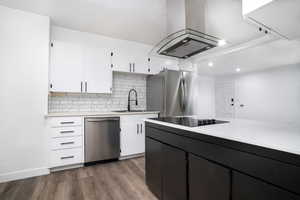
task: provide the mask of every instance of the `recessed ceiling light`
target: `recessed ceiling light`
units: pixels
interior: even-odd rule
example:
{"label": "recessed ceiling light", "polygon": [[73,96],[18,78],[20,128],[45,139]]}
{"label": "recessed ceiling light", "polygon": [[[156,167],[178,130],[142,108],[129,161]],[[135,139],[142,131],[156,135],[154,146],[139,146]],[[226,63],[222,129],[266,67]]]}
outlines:
{"label": "recessed ceiling light", "polygon": [[236,72],[240,72],[242,70],[240,68],[236,68]]}
{"label": "recessed ceiling light", "polygon": [[226,40],[219,40],[218,42],[218,46],[223,46],[227,44]]}
{"label": "recessed ceiling light", "polygon": [[214,63],[213,65],[213,62],[209,61],[211,62],[208,62],[208,66],[210,67],[213,67]]}

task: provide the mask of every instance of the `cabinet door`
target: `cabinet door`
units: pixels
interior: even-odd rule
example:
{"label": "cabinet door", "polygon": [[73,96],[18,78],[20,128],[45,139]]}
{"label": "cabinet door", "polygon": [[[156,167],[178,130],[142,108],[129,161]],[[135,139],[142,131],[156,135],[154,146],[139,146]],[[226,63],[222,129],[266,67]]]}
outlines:
{"label": "cabinet door", "polygon": [[273,186],[263,182],[237,172],[233,172],[232,191],[232,199],[235,200],[299,200],[300,198],[299,196],[295,196],[292,194]]}
{"label": "cabinet door", "polygon": [[136,52],[132,62],[133,64],[133,72],[136,73],[145,74],[149,74],[148,69],[149,67],[148,62],[148,58],[146,53],[144,52]]}
{"label": "cabinet door", "polygon": [[159,72],[164,70],[165,68],[171,70],[179,70],[178,63],[177,61],[173,60],[164,59],[159,57],[151,57],[150,60],[150,64],[149,62],[150,67],[149,67],[151,75],[152,74],[158,74]]}
{"label": "cabinet door", "polygon": [[111,93],[112,89],[112,70],[110,64],[110,51],[106,49],[102,48],[90,47],[85,47],[84,50],[84,71],[85,89],[84,91],[88,93]]}
{"label": "cabinet door", "polygon": [[141,121],[140,116],[136,116],[132,115],[130,116],[121,116],[120,122],[121,130],[121,155],[122,157],[142,153],[144,153],[144,145],[145,141],[140,133],[141,125]]}
{"label": "cabinet door", "polygon": [[143,115],[137,116],[139,119],[139,123],[138,121],[139,125],[138,132],[139,133],[137,146],[138,150],[142,153],[146,152],[145,151],[145,124],[144,120],[148,118],[156,118],[159,116],[156,114],[152,114],[148,115]]}
{"label": "cabinet door", "polygon": [[81,92],[82,88],[83,75],[82,60],[82,50],[80,46],[75,44],[64,42],[58,41],[54,41],[51,46],[50,69],[50,91],[55,92],[75,92],[73,93]]}
{"label": "cabinet door", "polygon": [[112,53],[111,59],[111,63],[113,66],[113,71],[126,72],[130,72],[133,70],[132,59],[133,61],[131,54],[130,56],[131,51],[130,50],[126,51],[125,49],[114,49]]}
{"label": "cabinet door", "polygon": [[158,199],[162,199],[162,174],[163,176],[162,169],[162,143],[159,142],[155,140],[148,138],[146,138],[146,147],[145,162],[146,182],[148,187],[152,193],[156,195]]}
{"label": "cabinet door", "polygon": [[163,186],[162,185],[163,190],[163,200],[187,200],[187,179],[186,170],[187,172],[186,154],[185,152],[179,149],[166,145],[162,144],[162,151],[163,159],[162,157],[163,173],[163,182],[162,180]]}
{"label": "cabinet door", "polygon": [[149,65],[150,73],[153,74],[157,74],[164,69],[166,65],[165,64],[166,61],[164,59],[156,57],[152,57],[148,58],[150,59]]}
{"label": "cabinet door", "polygon": [[228,169],[208,161],[199,157],[194,156],[190,154],[189,157],[189,192],[190,196],[189,200],[197,200],[201,199],[210,200],[230,200],[230,172]]}
{"label": "cabinet door", "polygon": [[122,119],[121,122],[121,157],[133,155],[139,153],[137,146],[138,140],[137,123],[131,122],[122,122]]}

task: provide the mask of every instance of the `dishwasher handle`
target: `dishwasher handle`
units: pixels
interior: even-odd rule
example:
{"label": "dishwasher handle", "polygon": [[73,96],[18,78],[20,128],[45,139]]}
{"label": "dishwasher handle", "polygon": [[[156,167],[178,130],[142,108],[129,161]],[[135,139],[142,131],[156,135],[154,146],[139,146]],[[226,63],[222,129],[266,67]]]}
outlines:
{"label": "dishwasher handle", "polygon": [[97,122],[112,121],[119,121],[119,119],[115,118],[104,118],[100,119],[88,119],[87,122]]}

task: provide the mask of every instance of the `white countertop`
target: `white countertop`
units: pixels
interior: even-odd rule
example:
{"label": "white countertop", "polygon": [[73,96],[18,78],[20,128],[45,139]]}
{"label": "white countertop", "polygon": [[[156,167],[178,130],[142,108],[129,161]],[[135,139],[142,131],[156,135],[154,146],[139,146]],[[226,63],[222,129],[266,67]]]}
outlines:
{"label": "white countertop", "polygon": [[102,117],[114,116],[131,115],[138,115],[153,114],[157,114],[160,112],[158,111],[147,111],[143,112],[74,112],[50,113],[45,116],[48,117],[64,117],[81,116],[87,117],[92,116],[97,116]]}
{"label": "white countertop", "polygon": [[279,124],[262,122],[249,120],[237,119],[218,119],[221,120],[230,121],[230,123],[221,124],[205,126],[195,127],[188,127],[165,122],[155,121],[157,120],[146,119],[145,121],[170,127],[176,128],[193,132],[212,136],[245,143],[259,146],[282,151],[295,154],[300,155],[300,126],[298,125]]}

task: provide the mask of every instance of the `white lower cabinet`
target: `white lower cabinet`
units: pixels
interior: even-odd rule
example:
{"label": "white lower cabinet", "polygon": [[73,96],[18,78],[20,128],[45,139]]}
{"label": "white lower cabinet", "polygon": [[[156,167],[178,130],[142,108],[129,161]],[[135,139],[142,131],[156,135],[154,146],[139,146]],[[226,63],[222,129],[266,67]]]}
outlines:
{"label": "white lower cabinet", "polygon": [[83,121],[83,117],[52,117],[47,120],[48,128],[48,141],[49,163],[50,168],[62,167],[70,165],[82,164],[84,161],[84,152]]}
{"label": "white lower cabinet", "polygon": [[158,116],[157,114],[143,114],[139,115],[125,115],[120,117],[121,135],[121,157],[125,157],[143,153],[145,152],[145,126],[144,119],[149,118],[154,118]]}

